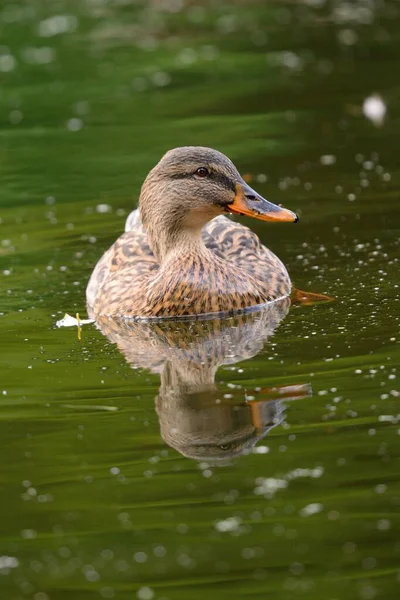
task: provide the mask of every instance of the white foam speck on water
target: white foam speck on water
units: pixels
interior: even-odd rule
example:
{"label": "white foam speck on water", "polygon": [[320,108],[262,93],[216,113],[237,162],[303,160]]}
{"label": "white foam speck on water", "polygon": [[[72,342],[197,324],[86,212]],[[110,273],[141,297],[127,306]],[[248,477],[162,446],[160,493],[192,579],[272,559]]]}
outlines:
{"label": "white foam speck on water", "polygon": [[252,453],[255,454],[265,454],[269,453],[270,450],[268,446],[257,446],[253,448]]}
{"label": "white foam speck on water", "polygon": [[78,26],[78,19],[73,15],[56,15],[49,18],[43,20],[39,22],[38,28],[38,32],[39,36],[44,37],[52,37],[61,34],[75,31]]}
{"label": "white foam speck on water", "polygon": [[17,568],[19,566],[19,562],[17,558],[12,556],[2,555],[4,556],[0,556],[0,573],[8,573],[9,570],[13,568]]}
{"label": "white foam speck on water", "polygon": [[320,158],[320,162],[321,164],[326,166],[330,166],[336,163],[336,156],[334,155],[322,155]]}
{"label": "white foam speck on water", "polygon": [[96,207],[96,212],[100,214],[108,213],[112,211],[112,207],[110,205],[106,204],[102,203],[104,204],[98,204]]}
{"label": "white foam speck on water", "polygon": [[215,529],[220,532],[233,532],[238,530],[241,524],[241,519],[238,517],[229,517],[229,518],[215,522]]}
{"label": "white foam speck on water", "polygon": [[152,600],[154,597],[154,592],[150,587],[144,586],[138,589],[136,596],[137,595],[138,600]]}
{"label": "white foam speck on water", "polygon": [[283,475],[279,478],[268,477],[268,478],[259,477],[255,479],[256,486],[253,492],[257,495],[261,495],[267,498],[273,498],[277,491],[287,488],[290,481],[300,478],[310,477],[311,478],[318,478],[322,476],[324,472],[323,467],[316,467],[311,469],[307,468],[298,468],[288,472],[289,473]]}
{"label": "white foam speck on water", "polygon": [[373,94],[365,98],[362,106],[362,110],[365,117],[371,121],[374,125],[379,126],[383,125],[386,116],[387,108],[385,103],[382,98],[379,94]]}
{"label": "white foam speck on water", "polygon": [[0,55],[0,72],[9,72],[13,71],[17,64],[16,60],[14,56],[8,53],[5,53]]}
{"label": "white foam speck on water", "polygon": [[300,516],[305,517],[311,516],[319,513],[323,511],[323,504],[319,503],[311,503],[303,507],[299,512]]}

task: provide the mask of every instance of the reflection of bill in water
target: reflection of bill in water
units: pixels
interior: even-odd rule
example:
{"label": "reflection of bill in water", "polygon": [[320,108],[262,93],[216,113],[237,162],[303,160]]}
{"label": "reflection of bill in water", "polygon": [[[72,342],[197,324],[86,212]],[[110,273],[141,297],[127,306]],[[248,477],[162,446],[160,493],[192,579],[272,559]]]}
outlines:
{"label": "reflection of bill in water", "polygon": [[231,365],[257,355],[289,310],[290,300],[286,299],[266,305],[261,311],[230,317],[204,320],[143,322],[102,318],[97,321],[97,326],[120,350],[131,365],[145,368],[160,375],[160,387],[156,402],[156,408],[159,419],[161,436],[166,443],[185,456],[214,462],[246,453],[275,426],[283,421],[283,402],[308,397],[311,393],[309,385],[305,384],[265,388],[246,391],[238,386],[230,387],[214,383],[218,368],[223,365]]}

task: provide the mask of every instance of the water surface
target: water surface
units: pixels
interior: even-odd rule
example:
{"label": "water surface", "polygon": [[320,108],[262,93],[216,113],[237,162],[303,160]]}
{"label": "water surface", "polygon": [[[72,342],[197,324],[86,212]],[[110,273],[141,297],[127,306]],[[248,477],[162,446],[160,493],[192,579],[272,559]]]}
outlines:
{"label": "water surface", "polygon": [[[399,475],[398,306],[400,89],[396,75],[400,56],[399,3],[250,2],[220,3],[85,1],[65,2],[4,2],[1,7],[0,186],[1,338],[0,472],[2,512],[0,527],[0,591],[4,600],[131,599],[275,598],[285,600],[300,597],[331,600],[394,600],[399,595]],[[211,145],[228,154],[261,194],[301,214],[299,226],[245,221],[286,264],[297,287],[334,296],[334,303],[277,308],[274,313],[192,325],[135,326],[116,332],[85,326],[79,341],[76,329],[57,329],[54,324],[67,312],[85,314],[85,287],[95,262],[123,229],[125,217],[135,205],[144,175],[168,148],[185,144]],[[387,113],[371,119],[368,102],[376,93]]]}

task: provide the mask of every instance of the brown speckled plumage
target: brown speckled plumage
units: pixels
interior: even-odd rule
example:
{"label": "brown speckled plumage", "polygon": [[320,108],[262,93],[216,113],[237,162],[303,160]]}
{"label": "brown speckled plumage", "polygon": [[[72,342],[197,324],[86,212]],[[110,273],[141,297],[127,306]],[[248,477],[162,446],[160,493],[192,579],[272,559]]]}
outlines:
{"label": "brown speckled plumage", "polygon": [[[235,212],[239,189],[254,216],[258,217],[265,202],[269,213],[289,212],[269,204],[246,185],[229,159],[215,150],[197,147],[186,147],[168,152],[148,176],[142,188],[138,209],[128,216],[125,232],[102,257],[93,271],[87,290],[88,311],[92,316],[107,315],[131,317],[177,317],[208,313],[235,312],[288,295],[291,289],[291,283],[286,269],[281,261],[260,243],[259,239],[252,231],[222,215],[223,212]],[[199,168],[206,168],[209,175],[199,177],[197,173]]]}

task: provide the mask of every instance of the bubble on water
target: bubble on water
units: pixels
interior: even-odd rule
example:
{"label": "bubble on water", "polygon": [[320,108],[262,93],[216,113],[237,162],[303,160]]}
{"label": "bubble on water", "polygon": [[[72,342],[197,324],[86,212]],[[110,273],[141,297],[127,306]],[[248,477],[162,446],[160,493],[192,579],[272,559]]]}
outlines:
{"label": "bubble on water", "polygon": [[387,108],[385,103],[382,98],[379,94],[373,94],[365,98],[363,102],[362,109],[364,116],[372,122],[375,126],[379,126],[383,125],[386,116]]}
{"label": "bubble on water", "polygon": [[139,563],[144,563],[146,562],[148,558],[146,553],[144,552],[138,552],[134,554],[134,560]]}
{"label": "bubble on water", "polygon": [[303,507],[299,512],[300,516],[305,517],[311,516],[318,513],[322,512],[324,508],[323,504],[319,503],[311,503]]}
{"label": "bubble on water", "polygon": [[33,598],[35,600],[50,600],[49,596],[44,592],[39,592],[35,594]]}
{"label": "bubble on water", "polygon": [[23,119],[23,113],[19,110],[12,110],[9,114],[9,120],[12,125],[15,125],[20,123]]}
{"label": "bubble on water", "polygon": [[101,556],[105,561],[112,560],[114,557],[114,552],[110,549],[105,549],[101,551]]}
{"label": "bubble on water", "polygon": [[385,484],[378,484],[375,488],[375,492],[379,494],[382,494],[386,492],[387,490],[387,485]]}
{"label": "bubble on water", "polygon": [[220,53],[219,49],[215,46],[211,45],[204,45],[201,49],[201,58],[208,61],[213,61],[217,59]]}
{"label": "bubble on water", "polygon": [[152,600],[154,597],[154,591],[149,587],[146,586],[139,588],[136,595],[139,600]]}
{"label": "bubble on water", "polygon": [[320,163],[323,165],[328,166],[332,165],[336,163],[336,156],[334,155],[322,155],[320,158]]}
{"label": "bubble on water", "polygon": [[166,550],[164,546],[158,545],[153,550],[154,555],[158,558],[161,558],[165,557],[166,553]]}
{"label": "bubble on water", "polygon": [[21,537],[25,539],[34,539],[37,537],[37,533],[35,530],[31,529],[25,529],[21,531]]}
{"label": "bubble on water", "polygon": [[78,23],[78,19],[73,15],[56,15],[41,21],[38,26],[38,35],[42,37],[52,37],[60,34],[77,31]]}
{"label": "bubble on water", "polygon": [[69,119],[66,124],[67,129],[70,131],[75,132],[81,130],[83,126],[83,120],[77,117],[73,118]]}
{"label": "bubble on water", "polygon": [[13,71],[16,66],[17,62],[14,56],[8,53],[3,53],[5,54],[0,54],[0,72],[9,72]]}
{"label": "bubble on water", "polygon": [[361,586],[359,597],[360,596],[361,600],[373,600],[377,594],[377,591],[375,587],[369,584],[368,584]]}
{"label": "bubble on water", "polygon": [[137,77],[132,80],[132,84],[131,84],[133,89],[138,92],[142,92],[146,90],[148,86],[148,85],[145,78],[141,77]]}
{"label": "bubble on water", "polygon": [[342,550],[345,554],[351,554],[355,552],[357,548],[356,544],[353,542],[347,542],[343,545]]}
{"label": "bubble on water", "polygon": [[229,518],[219,521],[217,521],[214,525],[216,530],[220,532],[232,532],[237,531],[240,527],[242,520],[238,517],[229,517]]}
{"label": "bubble on water", "polygon": [[188,532],[189,528],[187,524],[181,523],[182,524],[178,524],[176,528],[176,531],[181,534],[185,534]]}
{"label": "bubble on water", "polygon": [[356,44],[358,40],[358,36],[357,32],[352,29],[346,28],[340,30],[337,35],[339,43],[346,46],[351,46]]}
{"label": "bubble on water", "polygon": [[42,47],[27,47],[23,49],[22,54],[24,61],[29,64],[34,64],[41,65],[48,64],[54,61],[56,57],[56,52],[54,48],[44,46]]}
{"label": "bubble on water", "polygon": [[96,206],[96,212],[100,214],[103,214],[108,213],[112,211],[112,207],[109,205],[105,203],[101,203]]}
{"label": "bubble on water", "polygon": [[218,19],[217,24],[218,29],[224,34],[227,34],[232,33],[236,30],[237,26],[237,19],[236,15],[232,14],[228,14],[223,16],[222,16]]}
{"label": "bubble on water", "polygon": [[265,454],[269,453],[270,450],[269,447],[261,445],[262,446],[257,446],[253,448],[252,453],[255,454]]}
{"label": "bubble on water", "polygon": [[0,573],[5,572],[7,573],[9,569],[17,568],[19,566],[19,562],[17,558],[12,556],[2,555],[4,556],[0,556]]}
{"label": "bubble on water", "polygon": [[269,477],[271,478],[256,478],[256,486],[253,492],[257,495],[262,495],[267,498],[272,498],[278,490],[286,489],[289,483],[284,479],[275,478]]}
{"label": "bubble on water", "polygon": [[180,64],[185,66],[193,64],[197,59],[197,55],[195,50],[192,48],[183,48],[178,57],[178,61]]}
{"label": "bubble on water", "polygon": [[281,61],[283,65],[289,69],[294,70],[300,70],[303,68],[304,62],[302,58],[294,52],[286,51],[281,54]]}
{"label": "bubble on water", "polygon": [[98,573],[92,565],[88,565],[90,566],[86,566],[83,568],[86,579],[90,582],[95,582],[99,581],[100,577],[99,573]]}
{"label": "bubble on water", "polygon": [[379,519],[377,523],[377,529],[380,531],[388,531],[391,527],[391,521],[387,519]]}
{"label": "bubble on water", "polygon": [[171,81],[171,78],[169,74],[165,72],[161,71],[154,73],[151,78],[153,83],[157,86],[160,87],[164,87],[168,85]]}
{"label": "bubble on water", "polygon": [[243,548],[241,551],[241,557],[247,560],[251,559],[255,557],[255,550],[252,548]]}
{"label": "bubble on water", "polygon": [[[397,424],[400,420],[400,415],[381,415],[377,418],[379,422],[388,422],[393,424]],[[381,399],[385,400],[389,398],[389,394],[381,394]]]}

